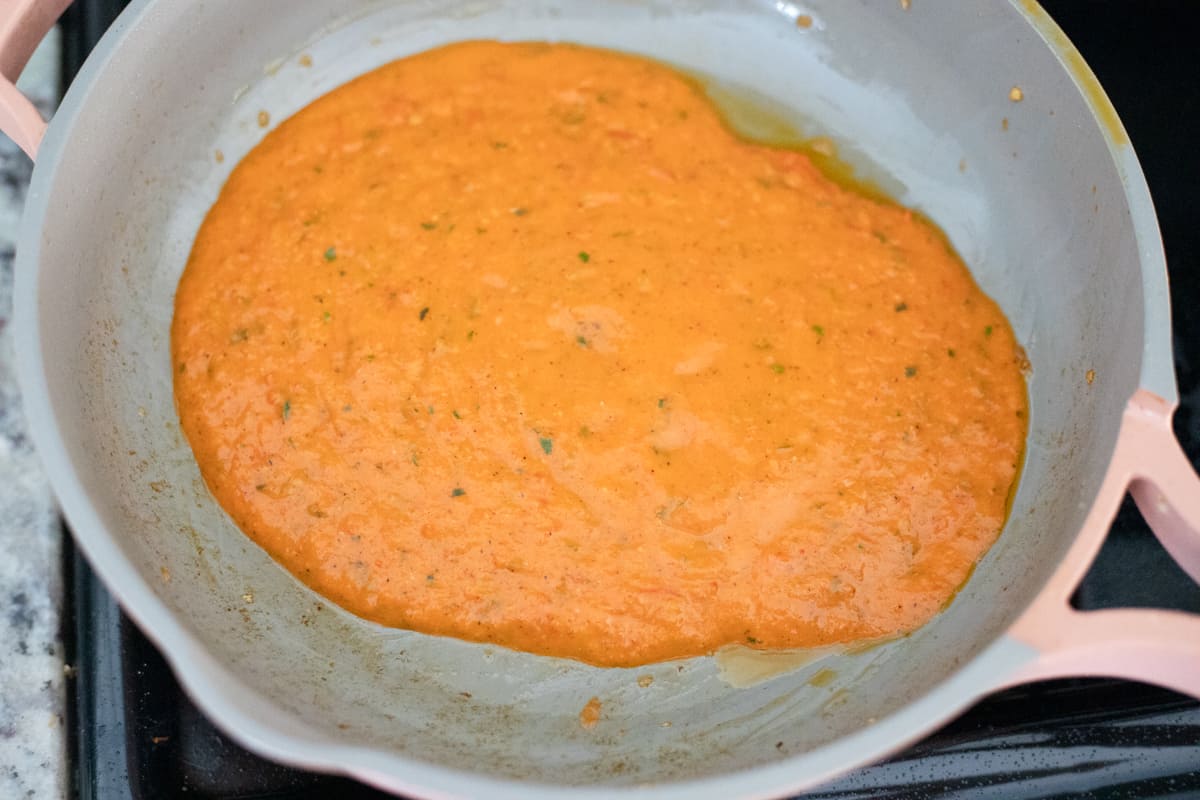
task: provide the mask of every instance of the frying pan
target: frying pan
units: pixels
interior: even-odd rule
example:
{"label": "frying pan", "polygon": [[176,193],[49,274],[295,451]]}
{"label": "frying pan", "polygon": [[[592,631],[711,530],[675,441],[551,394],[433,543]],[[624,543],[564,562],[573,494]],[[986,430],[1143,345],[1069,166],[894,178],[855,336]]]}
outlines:
{"label": "frying pan", "polygon": [[[780,0],[389,0],[134,0],[93,52],[48,128],[10,83],[67,0],[7,0],[0,15],[0,126],[37,160],[17,255],[15,337],[27,413],[39,451],[79,545],[130,615],[163,652],[189,693],[219,726],[260,754],[310,769],[346,773],[385,789],[422,797],[544,798],[564,795],[711,798],[781,796],[888,753],[937,726],[986,693],[1017,682],[1066,675],[1109,675],[1151,682],[1200,696],[1200,619],[1177,612],[1124,609],[1080,613],[1068,604],[1126,490],[1181,567],[1200,580],[1200,484],[1170,432],[1176,402],[1164,260],[1148,190],[1122,125],[1078,53],[1035,3],[1012,0]],[[642,53],[760,96],[792,116],[799,128],[833,137],[859,172],[936,220],[1011,321],[1032,362],[1030,431],[1023,475],[1005,530],[948,609],[910,636],[872,649],[834,653],[751,682],[716,655],[624,670],[606,669],[371,625],[320,601],[235,528],[208,495],[178,424],[172,397],[168,334],[174,289],[200,221],[234,164],[266,133],[256,121],[263,110],[276,122],[354,76],[393,59],[446,42],[474,38],[566,40]],[[604,704],[600,723],[585,731],[576,714],[593,695]]]}

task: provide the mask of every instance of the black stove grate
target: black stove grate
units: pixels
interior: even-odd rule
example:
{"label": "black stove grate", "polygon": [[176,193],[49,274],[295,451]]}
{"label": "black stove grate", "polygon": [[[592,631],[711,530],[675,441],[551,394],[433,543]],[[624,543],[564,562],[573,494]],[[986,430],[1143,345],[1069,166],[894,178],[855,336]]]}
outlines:
{"label": "black stove grate", "polygon": [[[851,800],[882,798],[1200,798],[1200,703],[1163,689],[1116,680],[1067,680],[1028,685],[993,695],[944,728],[886,762],[859,770],[805,797]],[[68,744],[73,795],[84,800],[148,800],[181,797],[217,800],[232,798],[382,798],[382,794],[347,779],[303,772],[258,759],[215,730],[182,692],[161,656],[120,610],[67,539],[64,566],[68,591],[64,636],[68,663],[79,666],[69,689]],[[1084,54],[1115,103],[1139,152],[1157,207],[1170,266],[1177,366],[1182,402],[1175,426],[1193,463],[1200,464],[1200,231],[1192,198],[1200,183],[1200,94],[1195,79],[1200,73],[1198,14],[1190,0],[1155,0],[1134,5],[1119,0],[1044,0],[1043,4]],[[1081,609],[1126,605],[1167,607],[1200,613],[1200,589],[1170,560],[1127,500],[1100,555],[1075,596]],[[64,75],[68,83],[126,0],[78,0],[62,19]]]}

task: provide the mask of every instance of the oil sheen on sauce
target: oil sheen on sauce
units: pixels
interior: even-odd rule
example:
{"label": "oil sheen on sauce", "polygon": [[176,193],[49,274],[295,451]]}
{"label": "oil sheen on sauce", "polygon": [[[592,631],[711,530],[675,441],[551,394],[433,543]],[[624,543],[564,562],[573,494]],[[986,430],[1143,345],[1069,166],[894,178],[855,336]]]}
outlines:
{"label": "oil sheen on sauce", "polygon": [[210,491],[238,525],[296,577],[346,609],[379,623],[609,666],[628,666],[708,653],[730,644],[765,650],[812,648],[901,634],[924,624],[945,605],[1001,530],[1025,439],[1026,394],[1019,350],[1008,322],[932,225],[905,208],[849,190],[824,176],[803,152],[751,143],[734,135],[695,82],[649,60],[571,45],[469,42],[390,63],[322,97],[274,130],[237,166],[201,227],[177,293],[171,340],[180,420]]}

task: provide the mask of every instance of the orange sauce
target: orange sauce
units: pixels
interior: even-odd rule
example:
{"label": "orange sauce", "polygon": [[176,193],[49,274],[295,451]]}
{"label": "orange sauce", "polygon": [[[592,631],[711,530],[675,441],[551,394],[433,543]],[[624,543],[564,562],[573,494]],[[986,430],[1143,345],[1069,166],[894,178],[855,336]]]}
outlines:
{"label": "orange sauce", "polygon": [[298,578],[345,609],[384,624],[606,665],[634,665],[706,653],[736,643],[759,649],[814,647],[905,633],[928,621],[951,597],[1001,530],[1025,440],[1026,399],[1021,354],[1008,323],[932,225],[907,209],[844,188],[823,175],[803,153],[739,140],[693,82],[654,61],[576,46],[474,42],[437,49],[389,64],[319,99],[274,130],[237,166],[202,226],[177,292],[172,342],[180,420],[211,492],[239,526]]}

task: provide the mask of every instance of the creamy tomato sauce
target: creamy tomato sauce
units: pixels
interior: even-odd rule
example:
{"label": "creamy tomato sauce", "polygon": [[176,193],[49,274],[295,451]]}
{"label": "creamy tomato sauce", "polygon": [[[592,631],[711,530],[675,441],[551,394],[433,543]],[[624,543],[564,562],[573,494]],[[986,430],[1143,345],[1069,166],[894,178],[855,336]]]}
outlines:
{"label": "creamy tomato sauce", "polygon": [[345,609],[384,624],[606,665],[633,665],[705,653],[733,643],[764,649],[810,647],[903,633],[921,625],[945,605],[1001,530],[1024,444],[1026,400],[1020,352],[1005,318],[932,226],[905,208],[862,196],[827,179],[803,153],[740,141],[693,82],[649,60],[575,46],[476,42],[445,47],[389,64],[317,100],[273,131],[237,166],[203,224],[178,289],[172,339],[179,416],[208,487],[238,525],[298,578]]}

